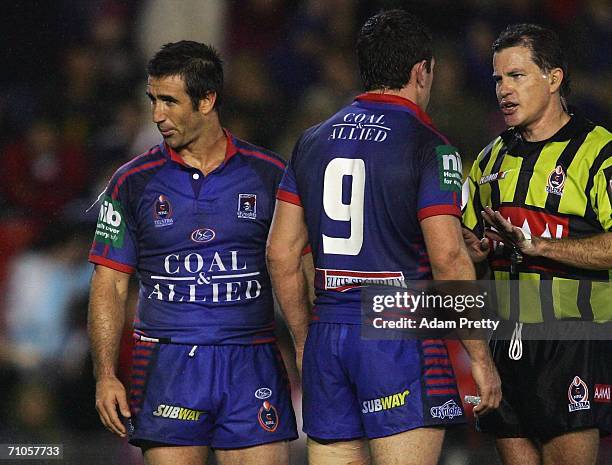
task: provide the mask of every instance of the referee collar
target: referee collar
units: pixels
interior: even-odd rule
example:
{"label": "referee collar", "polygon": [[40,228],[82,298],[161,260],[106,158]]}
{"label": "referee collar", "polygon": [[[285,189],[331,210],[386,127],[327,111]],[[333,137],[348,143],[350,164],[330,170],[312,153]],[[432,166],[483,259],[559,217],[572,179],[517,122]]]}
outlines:
{"label": "referee collar", "polygon": [[535,150],[539,149],[549,142],[561,142],[569,140],[578,136],[583,133],[591,131],[595,125],[591,121],[572,111],[570,120],[553,135],[549,138],[541,141],[525,141],[522,137],[517,129],[513,127],[508,129],[500,135],[509,150],[517,151],[517,154],[523,154],[527,155],[531,153]]}

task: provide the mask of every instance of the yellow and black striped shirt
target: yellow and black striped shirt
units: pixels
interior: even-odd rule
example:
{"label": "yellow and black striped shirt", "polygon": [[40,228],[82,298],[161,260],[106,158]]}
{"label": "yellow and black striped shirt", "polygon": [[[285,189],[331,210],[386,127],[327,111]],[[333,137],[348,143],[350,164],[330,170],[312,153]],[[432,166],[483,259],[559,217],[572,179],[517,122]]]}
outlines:
{"label": "yellow and black striped shirt", "polygon": [[[518,132],[511,128],[491,142],[479,155],[474,163],[464,186],[464,225],[482,238],[484,225],[480,212],[485,205],[498,210],[515,225],[536,236],[554,238],[579,238],[612,231],[612,136],[610,131],[574,114],[569,122],[548,140],[537,142],[524,142]],[[612,321],[612,270],[603,271],[574,268],[542,257],[525,257],[517,268],[521,291],[517,306],[510,306],[509,296],[500,295],[498,289],[497,304],[501,317],[532,323],[562,319],[574,319],[604,321]],[[510,280],[510,261],[508,253],[489,259],[495,280]]]}

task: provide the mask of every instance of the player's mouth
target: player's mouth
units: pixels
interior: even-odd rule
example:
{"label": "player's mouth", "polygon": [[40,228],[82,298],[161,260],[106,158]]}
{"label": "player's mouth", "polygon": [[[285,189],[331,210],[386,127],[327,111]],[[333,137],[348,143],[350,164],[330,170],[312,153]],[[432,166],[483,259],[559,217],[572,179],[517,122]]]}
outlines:
{"label": "player's mouth", "polygon": [[162,127],[158,128],[162,136],[165,138],[169,137],[175,133],[177,131],[174,129],[169,129],[161,128]]}
{"label": "player's mouth", "polygon": [[515,113],[519,105],[517,103],[506,101],[502,101],[499,106],[502,112],[505,116],[511,115]]}

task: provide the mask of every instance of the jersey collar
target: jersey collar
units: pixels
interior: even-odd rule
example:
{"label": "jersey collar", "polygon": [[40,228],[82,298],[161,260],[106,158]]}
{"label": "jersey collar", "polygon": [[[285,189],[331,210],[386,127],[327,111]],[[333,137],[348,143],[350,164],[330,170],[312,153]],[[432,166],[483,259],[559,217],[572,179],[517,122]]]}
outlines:
{"label": "jersey collar", "polygon": [[433,122],[429,115],[425,112],[416,104],[410,100],[396,95],[374,93],[370,92],[366,92],[357,96],[355,99],[356,101],[377,103],[384,104],[398,105],[408,109],[411,113],[421,121],[428,126],[433,127]]}
{"label": "jersey collar", "polygon": [[[227,141],[226,147],[226,151],[224,160],[221,165],[226,164],[230,158],[234,156],[238,151],[234,142],[234,137],[227,129],[223,128],[222,129]],[[185,167],[192,168],[192,167],[186,164],[181,156],[164,141],[162,144],[165,151],[171,160]]]}
{"label": "jersey collar", "polygon": [[595,125],[590,121],[581,115],[576,113],[570,113],[571,119],[553,135],[549,138],[541,141],[532,142],[523,140],[518,129],[513,127],[508,129],[501,134],[505,144],[518,152],[531,153],[536,150],[538,150],[549,142],[562,142],[574,138],[583,133],[591,131]]}

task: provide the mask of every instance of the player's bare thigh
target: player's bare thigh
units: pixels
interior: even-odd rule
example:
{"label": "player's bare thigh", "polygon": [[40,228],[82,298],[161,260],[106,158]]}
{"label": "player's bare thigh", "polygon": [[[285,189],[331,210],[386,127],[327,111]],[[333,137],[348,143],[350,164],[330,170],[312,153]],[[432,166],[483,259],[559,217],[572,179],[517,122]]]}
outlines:
{"label": "player's bare thigh", "polygon": [[413,430],[382,438],[374,439],[368,441],[364,439],[349,441],[341,441],[322,444],[309,438],[308,445],[309,465],[437,465],[444,437],[444,428],[419,428]]}
{"label": "player's bare thigh", "polygon": [[599,433],[598,429],[592,428],[592,429],[570,432],[554,438],[542,445],[542,456],[544,465],[596,465],[599,446]]}
{"label": "player's bare thigh", "polygon": [[383,438],[371,439],[369,443],[372,460],[372,465],[436,465],[439,459],[445,432],[444,428],[418,428],[413,430],[407,431]]}
{"label": "player's bare thigh", "polygon": [[537,445],[530,438],[501,438],[496,440],[496,446],[503,465],[541,465],[541,454]]}
{"label": "player's bare thigh", "polygon": [[309,437],[307,441],[308,455],[308,465],[371,465],[370,460],[368,442],[366,438],[347,441],[318,441]]}
{"label": "player's bare thigh", "polygon": [[253,465],[289,465],[289,445],[287,441],[280,441],[272,443],[238,449],[215,449],[215,455],[219,465],[242,465],[246,464]]}
{"label": "player's bare thigh", "polygon": [[496,441],[499,454],[504,465],[596,465],[599,445],[599,433],[597,429],[590,429],[572,432],[558,436],[537,447],[529,438],[510,438],[500,439]]}
{"label": "player's bare thigh", "polygon": [[205,446],[159,446],[145,449],[143,453],[144,457],[145,465],[174,465],[178,464],[185,465],[205,465],[208,458],[209,448]]}

